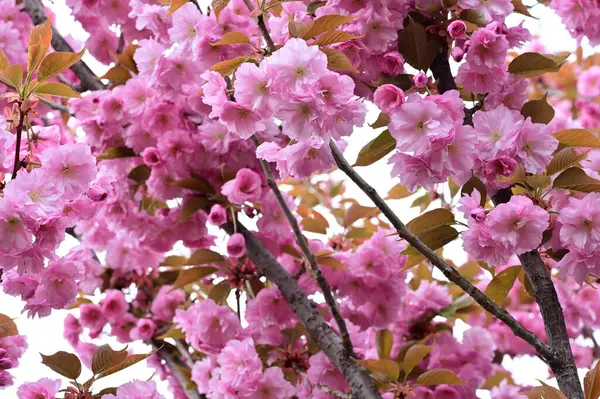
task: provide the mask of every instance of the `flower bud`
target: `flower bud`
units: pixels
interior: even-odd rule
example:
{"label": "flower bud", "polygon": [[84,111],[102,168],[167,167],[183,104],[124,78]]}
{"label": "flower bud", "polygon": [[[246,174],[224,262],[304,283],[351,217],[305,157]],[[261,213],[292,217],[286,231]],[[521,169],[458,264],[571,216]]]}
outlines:
{"label": "flower bud", "polygon": [[92,185],[88,190],[87,195],[90,200],[94,202],[99,202],[104,201],[107,197],[108,193],[105,189],[97,185]]}
{"label": "flower bud", "polygon": [[239,233],[234,233],[229,239],[227,243],[227,251],[229,256],[237,258],[242,257],[246,252],[245,239],[243,235]]}
{"label": "flower bud", "polygon": [[159,166],[163,163],[162,162],[159,151],[156,148],[152,147],[147,147],[142,153],[143,162],[148,166],[151,167],[155,167]]}
{"label": "flower bud", "polygon": [[220,205],[216,204],[212,206],[208,219],[211,224],[216,226],[220,226],[227,222],[227,213],[225,209]]}
{"label": "flower bud", "polygon": [[417,88],[421,89],[427,86],[428,80],[429,80],[425,73],[423,72],[418,72],[413,78],[413,82]]}
{"label": "flower bud", "polygon": [[464,38],[466,36],[467,28],[466,24],[463,21],[459,20],[455,20],[448,25],[447,31],[451,38],[456,39]]}
{"label": "flower bud", "polygon": [[462,48],[460,47],[454,47],[451,51],[451,55],[454,60],[454,61],[459,62],[463,59],[464,55],[464,52]]}

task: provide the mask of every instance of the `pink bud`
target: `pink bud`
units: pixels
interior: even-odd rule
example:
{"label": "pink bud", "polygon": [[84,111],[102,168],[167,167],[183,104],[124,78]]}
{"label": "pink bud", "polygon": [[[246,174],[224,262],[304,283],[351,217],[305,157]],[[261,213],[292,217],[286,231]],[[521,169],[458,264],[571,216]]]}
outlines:
{"label": "pink bud", "polygon": [[154,335],[156,331],[156,325],[152,320],[148,319],[139,319],[135,327],[131,331],[131,339],[139,339],[143,341],[147,341],[151,339]]}
{"label": "pink bud", "polygon": [[455,20],[449,24],[447,29],[449,34],[451,38],[456,39],[464,38],[466,34],[467,30],[467,26],[466,25],[463,21],[459,20]]}
{"label": "pink bud", "polygon": [[243,235],[239,233],[234,233],[229,239],[227,243],[227,251],[229,256],[236,258],[242,257],[246,252],[245,239]]}
{"label": "pink bud", "polygon": [[421,89],[422,88],[426,87],[429,79],[428,78],[424,72],[420,72],[413,77],[413,82],[417,88]]}
{"label": "pink bud", "polygon": [[457,62],[459,62],[463,59],[464,53],[463,49],[460,47],[454,47],[451,51],[451,55],[453,59]]}
{"label": "pink bud", "polygon": [[225,209],[220,205],[216,204],[212,206],[208,219],[211,224],[216,226],[220,226],[227,222],[227,213]]}
{"label": "pink bud", "polygon": [[143,161],[147,166],[152,167],[161,166],[162,162],[159,151],[156,148],[152,147],[147,147],[142,153]]}
{"label": "pink bud", "polygon": [[97,185],[94,185],[88,189],[87,195],[90,200],[94,202],[99,202],[104,201],[107,197],[108,193],[105,189]]}
{"label": "pink bud", "polygon": [[9,369],[13,367],[13,365],[12,361],[8,358],[4,358],[0,359],[0,369],[5,369],[3,370]]}

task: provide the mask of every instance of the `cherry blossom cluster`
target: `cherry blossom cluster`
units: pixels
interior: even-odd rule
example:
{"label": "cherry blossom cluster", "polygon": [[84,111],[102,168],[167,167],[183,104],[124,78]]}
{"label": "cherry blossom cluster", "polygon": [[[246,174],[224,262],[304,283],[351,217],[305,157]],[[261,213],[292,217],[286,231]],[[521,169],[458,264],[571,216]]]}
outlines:
{"label": "cherry blossom cluster", "polygon": [[600,6],[597,2],[585,0],[581,1],[567,0],[551,0],[550,5],[561,18],[572,36],[581,40],[584,36],[587,37],[592,45],[598,45],[600,42],[600,29],[596,22],[600,16]]}
{"label": "cherry blossom cluster", "polygon": [[27,348],[26,336],[20,335],[14,335],[16,336],[11,336],[0,338],[0,388],[12,385],[13,383],[13,378],[9,371],[16,368],[19,366],[19,360]]}
{"label": "cherry blossom cluster", "polygon": [[[98,171],[95,158],[91,155],[90,148],[84,144],[75,143],[57,127],[32,128],[32,142],[29,150],[26,136],[22,144],[22,157],[27,159],[30,164],[41,164],[39,168],[23,172],[5,184],[4,195],[0,200],[0,212],[2,220],[2,234],[6,244],[0,253],[4,274],[4,292],[20,297],[27,302],[26,308],[30,315],[48,316],[52,308],[61,310],[73,302],[78,291],[83,289],[97,279],[99,264],[86,258],[86,251],[76,249],[61,259],[54,254],[65,236],[65,229],[74,226],[80,219],[90,219],[106,196],[112,181],[104,169]],[[2,149],[5,161],[2,168],[5,173],[10,169],[11,162],[9,154],[15,153],[15,138],[9,132],[1,131],[4,142]]]}

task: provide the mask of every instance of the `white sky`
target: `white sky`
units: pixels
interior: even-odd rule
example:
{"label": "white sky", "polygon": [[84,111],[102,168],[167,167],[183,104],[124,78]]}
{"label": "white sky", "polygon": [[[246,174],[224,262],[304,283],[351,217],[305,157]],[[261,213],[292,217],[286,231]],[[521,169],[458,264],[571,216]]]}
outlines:
{"label": "white sky", "polygon": [[[68,311],[55,311],[47,318],[31,320],[20,314],[24,304],[19,300],[0,292],[0,310],[9,316],[16,318],[20,333],[27,336],[29,348],[23,357],[19,368],[11,371],[15,378],[15,385],[1,392],[0,397],[9,399],[17,398],[16,391],[19,385],[27,381],[36,381],[41,378],[57,378],[58,376],[41,364],[39,353],[50,354],[60,350],[73,351],[69,344],[62,338],[63,320]],[[525,20],[525,25],[551,52],[566,51],[573,51],[577,43],[568,34],[557,15],[542,5],[538,5],[530,12],[541,19],[537,20],[514,15],[509,20],[510,25],[517,25],[521,20]],[[513,379],[518,383],[537,385],[537,379],[548,381],[547,367],[538,358],[526,357],[520,359],[506,361],[504,366],[514,371]],[[383,195],[399,181],[390,178],[390,167],[382,160],[366,168],[358,168],[359,173]],[[84,41],[88,35],[70,15],[64,0],[54,0],[51,5],[56,14],[56,27],[64,35],[69,34],[79,40]],[[153,374],[143,362],[122,373],[106,378],[100,387],[119,385],[134,378],[147,379]],[[371,128],[367,127],[357,128],[347,149],[345,155],[351,161],[355,160],[360,148],[375,136]],[[409,208],[414,198],[394,201],[391,205],[405,223],[418,215],[418,210]],[[445,247],[445,255],[460,263],[466,259],[460,240],[456,241]],[[372,205],[366,196],[350,182],[347,183],[347,194],[364,205]],[[94,60],[87,52],[83,58],[100,77],[108,68]],[[371,105],[367,116],[368,122],[373,123],[379,112]],[[60,249],[65,252],[77,242],[68,235],[67,240]],[[143,344],[129,345],[138,353],[144,353],[149,350]],[[161,390],[167,398],[172,398],[165,388],[165,384],[159,384]],[[333,177],[346,180],[343,174],[337,170]],[[456,335],[460,336],[465,326],[456,329]],[[109,340],[108,343],[120,349],[121,345]],[[584,53],[589,54],[592,50],[586,45]],[[489,397],[483,391],[480,398]]]}

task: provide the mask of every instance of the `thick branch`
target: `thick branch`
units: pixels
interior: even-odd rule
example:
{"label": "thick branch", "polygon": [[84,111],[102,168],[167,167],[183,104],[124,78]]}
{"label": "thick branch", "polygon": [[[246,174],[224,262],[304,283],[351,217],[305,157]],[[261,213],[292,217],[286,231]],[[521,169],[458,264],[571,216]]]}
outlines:
{"label": "thick branch", "polygon": [[[79,61],[70,68],[76,75],[79,79],[83,90],[101,90],[105,89],[105,85],[99,80],[91,69],[84,62]],[[28,14],[35,25],[41,24],[47,20],[44,10],[44,8],[40,0],[23,0],[24,9]],[[73,52],[73,49],[57,30],[53,27],[52,47],[57,51]]]}
{"label": "thick branch", "polygon": [[[343,375],[350,385],[354,397],[358,399],[381,399],[381,396],[365,369],[346,354],[342,340],[326,322],[291,275],[282,267],[276,259],[254,235],[238,222],[237,227],[237,232],[242,234],[246,239],[247,254],[256,265],[258,269],[267,279],[276,284],[286,300],[306,329],[308,333]],[[231,222],[222,227],[230,235],[234,233],[234,226]]]}
{"label": "thick branch", "polygon": [[509,327],[515,335],[521,338],[533,346],[541,357],[548,362],[554,360],[554,355],[549,346],[545,344],[530,331],[525,328],[506,311],[498,305],[449,265],[410,231],[406,227],[371,185],[367,183],[350,165],[344,158],[338,147],[331,141],[330,146],[334,158],[338,166],[373,202],[382,212],[395,228],[399,236],[405,240],[422,254],[452,282],[459,286],[483,308]]}
{"label": "thick branch", "polygon": [[178,351],[175,347],[165,342],[159,342],[153,341],[152,344],[153,348],[157,350],[157,354],[164,360],[174,376],[178,381],[184,390],[188,398],[189,399],[206,399],[206,395],[201,395],[194,387],[190,388],[187,388],[188,384],[188,378],[182,373],[182,369],[190,368],[177,357]]}
{"label": "thick branch", "polygon": [[[260,162],[267,179],[268,184],[275,196],[279,205],[283,211],[295,235],[296,241],[304,256],[309,264],[317,282],[332,313],[333,317],[337,324],[348,356],[353,355],[354,352],[350,336],[345,322],[339,311],[337,304],[331,289],[307,243],[305,238],[302,233],[295,217],[289,208],[278,187],[269,164],[265,160],[259,159]],[[257,138],[253,137],[253,141],[256,146],[260,144]]]}
{"label": "thick branch", "polygon": [[[570,344],[567,328],[562,308],[549,271],[537,250],[518,255],[527,275],[530,279],[534,295],[543,319],[549,345],[553,353],[553,359],[548,363],[555,375],[560,389],[569,399],[583,399],[583,394]],[[511,194],[510,189],[501,190],[493,198],[495,205],[510,201]]]}
{"label": "thick branch", "polygon": [[430,67],[431,70],[434,76],[438,81],[438,88],[440,93],[442,94],[447,91],[452,90],[456,90],[457,86],[454,80],[450,67],[448,57],[448,49],[446,46],[442,46],[438,51]]}

